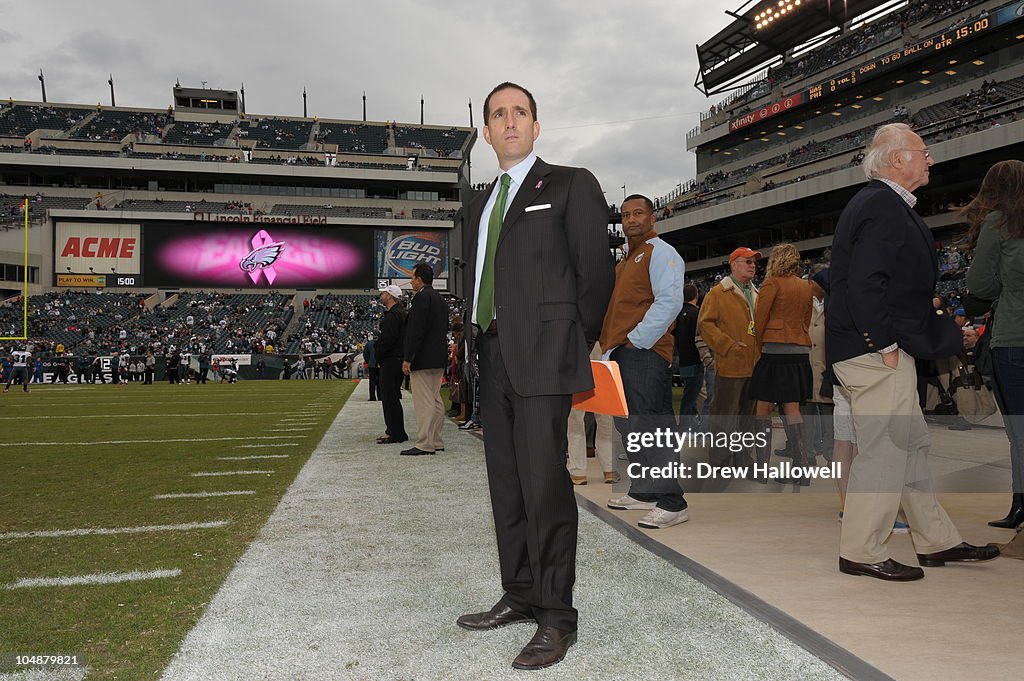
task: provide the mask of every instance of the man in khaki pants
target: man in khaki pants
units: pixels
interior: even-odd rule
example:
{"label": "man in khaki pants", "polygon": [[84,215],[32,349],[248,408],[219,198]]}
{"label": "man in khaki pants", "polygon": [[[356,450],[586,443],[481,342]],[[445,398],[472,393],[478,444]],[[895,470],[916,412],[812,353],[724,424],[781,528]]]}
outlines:
{"label": "man in khaki pants", "polygon": [[406,321],[403,372],[410,376],[414,410],[417,422],[417,442],[415,446],[399,453],[408,456],[433,454],[444,449],[441,433],[444,417],[444,407],[440,394],[443,372],[448,360],[447,336],[449,317],[448,306],[437,291],[432,288],[433,270],[429,264],[419,263],[414,268],[411,283],[416,294]]}
{"label": "man in khaki pants", "polygon": [[870,183],[853,197],[840,216],[833,243],[830,296],[826,313],[826,351],[839,381],[848,390],[859,452],[851,467],[840,545],[839,571],[891,581],[909,581],[924,578],[921,568],[904,565],[889,558],[888,539],[901,504],[909,524],[919,564],[926,567],[941,566],[948,562],[977,562],[998,557],[998,548],[967,545],[932,491],[926,460],[930,434],[919,405],[914,359],[934,359],[955,355],[962,343],[962,334],[951,320],[934,312],[931,302],[938,274],[934,238],[914,209],[914,190],[928,183],[931,155],[923,140],[905,124],[889,124],[878,129],[862,163]]}

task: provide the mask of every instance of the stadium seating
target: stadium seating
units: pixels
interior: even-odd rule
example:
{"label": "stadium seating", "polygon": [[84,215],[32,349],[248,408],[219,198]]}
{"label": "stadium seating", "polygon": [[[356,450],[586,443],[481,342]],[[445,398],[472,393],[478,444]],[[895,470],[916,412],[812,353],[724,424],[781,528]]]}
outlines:
{"label": "stadium seating", "polygon": [[432,150],[440,157],[447,157],[453,152],[461,150],[470,135],[466,132],[453,128],[446,130],[431,128],[395,127],[395,142],[397,147],[413,147]]}
{"label": "stadium seating", "polygon": [[175,121],[173,125],[163,138],[164,143],[201,146],[211,146],[218,140],[228,138],[235,125],[234,123],[215,123],[187,121]]}
{"label": "stadium seating", "polygon": [[[29,197],[30,220],[35,220],[44,217],[47,210],[56,208],[77,209],[85,209],[92,200],[80,197],[66,197],[37,194]],[[25,197],[0,194],[0,222],[19,221],[23,219],[22,205]]]}
{"label": "stadium seating", "polygon": [[411,210],[411,215],[412,219],[421,220],[441,220],[448,221],[453,220],[457,211],[449,209],[417,209]]}
{"label": "stadium seating", "polygon": [[351,124],[332,122],[321,122],[317,140],[325,144],[337,144],[339,153],[358,153],[381,154],[385,152],[388,146],[387,135],[387,130],[386,126],[361,123]]}
{"label": "stadium seating", "polygon": [[145,135],[163,136],[163,131],[169,121],[167,116],[162,113],[130,111],[122,111],[104,110],[95,114],[95,116],[70,134],[70,138],[79,139],[120,141],[126,136],[133,133],[138,133]]}
{"label": "stadium seating", "polygon": [[225,155],[215,154],[209,154],[205,152],[188,154],[176,151],[169,151],[161,153],[149,152],[137,152],[129,150],[124,153],[125,157],[154,159],[165,160],[176,160],[210,162],[240,162],[240,158],[237,153]]}
{"label": "stadium seating", "polygon": [[385,208],[350,206],[333,206],[329,204],[319,206],[311,205],[277,204],[271,209],[270,214],[281,215],[322,215],[332,217],[372,218],[383,219],[391,217],[391,210]]}
{"label": "stadium seating", "polygon": [[38,129],[68,130],[81,121],[92,112],[88,109],[40,106],[13,105],[5,108],[0,114],[0,135],[7,136],[26,136]]}
{"label": "stadium seating", "polygon": [[238,135],[240,140],[257,140],[257,147],[287,149],[298,149],[304,146],[309,142],[312,126],[312,122],[307,120],[287,120],[269,117],[257,119],[241,121],[238,127]]}
{"label": "stadium seating", "polygon": [[127,199],[119,203],[114,207],[117,209],[137,211],[180,212],[228,212],[227,202],[191,201],[178,201],[146,200]]}

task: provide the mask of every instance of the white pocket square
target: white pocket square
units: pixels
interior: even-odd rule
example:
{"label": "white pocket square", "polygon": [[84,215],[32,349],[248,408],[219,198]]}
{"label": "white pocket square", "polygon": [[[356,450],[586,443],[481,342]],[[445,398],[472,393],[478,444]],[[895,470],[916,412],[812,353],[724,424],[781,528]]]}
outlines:
{"label": "white pocket square", "polygon": [[551,208],[551,204],[550,203],[546,204],[541,204],[537,205],[529,206],[524,209],[524,212],[528,212],[547,209]]}

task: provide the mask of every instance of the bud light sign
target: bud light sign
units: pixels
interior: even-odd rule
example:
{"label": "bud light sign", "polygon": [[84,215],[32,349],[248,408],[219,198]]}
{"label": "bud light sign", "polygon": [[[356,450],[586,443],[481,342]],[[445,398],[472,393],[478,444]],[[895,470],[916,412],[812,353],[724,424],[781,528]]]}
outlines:
{"label": "bud light sign", "polygon": [[376,233],[376,245],[378,272],[378,278],[411,278],[415,266],[420,263],[427,263],[433,268],[435,277],[444,278],[448,276],[448,233],[441,231],[414,231],[380,230]]}

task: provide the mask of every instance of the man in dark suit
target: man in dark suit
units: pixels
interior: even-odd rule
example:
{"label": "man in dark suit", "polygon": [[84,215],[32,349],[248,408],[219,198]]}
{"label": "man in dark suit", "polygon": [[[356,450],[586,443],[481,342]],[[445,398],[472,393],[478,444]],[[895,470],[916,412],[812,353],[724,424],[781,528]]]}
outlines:
{"label": "man in dark suit", "polygon": [[490,611],[460,617],[457,624],[471,630],[489,630],[517,622],[537,622],[537,632],[512,664],[519,669],[535,669],[558,663],[576,639],[577,613],[572,604],[578,519],[574,493],[566,467],[567,423],[572,394],[594,388],[587,343],[597,340],[614,282],[614,266],[607,243],[608,210],[597,180],[585,169],[549,165],[535,156],[532,148],[540,132],[534,97],[518,84],[501,83],[489,94],[484,103],[484,139],[494,148],[502,175],[470,204],[467,211],[467,336],[479,354],[480,405],[488,475],[504,594]]}
{"label": "man in dark suit", "polygon": [[[364,344],[363,355],[367,368],[367,372],[369,395],[369,401],[376,401],[379,384],[379,375],[380,371],[376,354],[376,342],[371,338]],[[319,363],[315,366],[320,367]]]}
{"label": "man in dark suit", "polygon": [[399,453],[408,456],[433,454],[444,449],[441,433],[444,416],[444,408],[440,393],[441,381],[448,358],[447,336],[449,315],[448,306],[437,291],[432,287],[433,269],[428,263],[419,263],[414,267],[411,285],[416,293],[407,318],[404,345],[403,373],[411,378],[414,410],[417,421],[417,442],[415,446]]}
{"label": "man in dark suit", "polygon": [[398,286],[391,284],[382,289],[380,299],[386,310],[380,322],[380,331],[376,341],[377,360],[380,367],[380,378],[379,389],[386,429],[386,435],[376,440],[378,444],[402,443],[408,439],[404,424],[404,414],[401,404],[401,385],[404,377],[401,369],[406,321],[406,315],[402,299],[402,293]]}
{"label": "man in dark suit", "polygon": [[894,581],[922,579],[924,571],[891,560],[886,541],[902,504],[921,566],[931,567],[951,562],[975,562],[998,557],[998,548],[967,545],[931,490],[926,458],[930,436],[917,399],[915,359],[936,359],[955,355],[962,345],[962,333],[948,317],[936,314],[931,302],[938,272],[934,240],[927,226],[913,209],[916,199],[911,192],[927,183],[932,159],[922,139],[905,124],[888,124],[877,130],[863,163],[869,183],[853,197],[841,215],[833,241],[830,297],[826,317],[826,350],[838,380],[849,392],[859,453],[851,466],[841,539],[839,564],[841,572]]}
{"label": "man in dark suit", "polygon": [[696,404],[704,378],[704,368],[696,345],[697,325],[699,310],[697,305],[698,289],[692,284],[688,284],[683,287],[684,305],[677,318],[674,330],[675,346],[678,357],[678,367],[683,390],[679,413],[681,426],[688,428],[693,426],[696,413]]}

